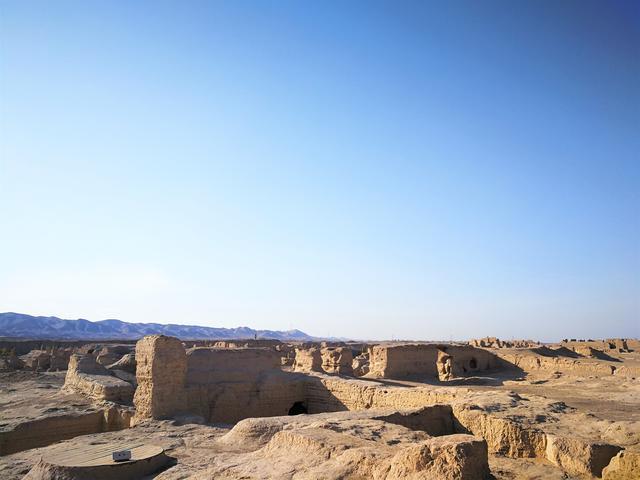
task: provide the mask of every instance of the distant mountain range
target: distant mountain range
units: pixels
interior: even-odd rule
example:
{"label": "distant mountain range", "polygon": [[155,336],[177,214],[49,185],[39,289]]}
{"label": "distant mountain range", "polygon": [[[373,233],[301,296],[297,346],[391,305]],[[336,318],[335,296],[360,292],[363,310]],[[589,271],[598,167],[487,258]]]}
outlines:
{"label": "distant mountain range", "polygon": [[280,331],[262,330],[255,330],[247,327],[227,328],[218,328],[188,325],[147,323],[129,323],[114,319],[91,321],[85,319],[67,320],[55,317],[33,316],[25,314],[8,312],[0,314],[0,337],[40,339],[89,340],[123,340],[138,339],[146,335],[155,334],[161,334],[177,337],[184,340],[219,339],[252,339],[256,336],[260,339],[270,339],[304,341],[312,341],[317,339],[299,330]]}

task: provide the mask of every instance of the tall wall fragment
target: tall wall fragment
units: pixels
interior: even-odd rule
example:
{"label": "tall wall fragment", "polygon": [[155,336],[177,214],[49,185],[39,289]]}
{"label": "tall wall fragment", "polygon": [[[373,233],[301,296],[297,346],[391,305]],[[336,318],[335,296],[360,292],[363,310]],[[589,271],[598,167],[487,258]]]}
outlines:
{"label": "tall wall fragment", "polygon": [[137,378],[138,386],[135,393],[134,400],[136,411],[134,422],[147,418],[162,418],[169,417],[185,410],[185,384],[187,369],[187,356],[182,342],[176,338],[159,335],[153,335],[142,338],[136,345]]}

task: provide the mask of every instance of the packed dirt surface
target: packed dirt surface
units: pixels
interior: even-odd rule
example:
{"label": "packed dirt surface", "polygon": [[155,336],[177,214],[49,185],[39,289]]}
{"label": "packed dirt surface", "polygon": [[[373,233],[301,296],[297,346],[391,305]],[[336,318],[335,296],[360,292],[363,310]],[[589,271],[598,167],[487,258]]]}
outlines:
{"label": "packed dirt surface", "polygon": [[[311,344],[254,346],[237,344],[190,347],[171,337],[149,336],[138,342],[135,353],[104,346],[94,352],[71,352],[67,371],[45,372],[23,369],[0,373],[0,479],[85,478],[92,462],[82,464],[85,477],[74,475],[74,465],[55,465],[55,458],[82,458],[82,452],[98,451],[105,457],[119,446],[133,446],[138,450],[161,452],[162,460],[146,478],[171,479],[407,479],[640,479],[640,408],[639,351],[622,342],[542,346],[530,341],[503,342],[496,339],[475,341],[492,347],[457,344],[381,344],[370,346]],[[91,478],[142,478],[139,473],[124,474],[125,470],[99,470],[97,466]],[[592,345],[614,345],[605,353]]]}

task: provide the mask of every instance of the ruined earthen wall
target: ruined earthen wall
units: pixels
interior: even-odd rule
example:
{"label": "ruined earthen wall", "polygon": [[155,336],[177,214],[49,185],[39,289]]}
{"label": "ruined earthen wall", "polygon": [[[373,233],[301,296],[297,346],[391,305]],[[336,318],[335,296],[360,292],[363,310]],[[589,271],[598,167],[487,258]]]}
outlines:
{"label": "ruined earthen wall", "polygon": [[255,348],[243,348],[239,349],[195,348],[187,351],[187,368],[186,381],[187,385],[199,385],[223,382],[230,382],[245,381],[249,378],[256,377],[260,374],[280,367],[280,356],[275,350]]}
{"label": "ruined earthen wall", "polygon": [[134,402],[136,409],[135,421],[145,418],[161,418],[173,416],[177,413],[185,410],[185,387],[187,368],[187,358],[185,350],[179,339],[162,335],[145,336],[136,344],[136,362],[137,366],[136,375],[138,386],[135,393]]}
{"label": "ruined earthen wall", "polygon": [[370,368],[369,375],[384,378],[408,378],[418,376],[438,378],[437,364],[438,350],[435,345],[401,345],[387,346],[380,345],[372,347],[370,357]]}
{"label": "ruined earthen wall", "polygon": [[460,377],[474,374],[480,372],[499,369],[503,366],[498,357],[493,353],[482,349],[465,346],[445,346],[440,349],[453,357],[453,377]]}
{"label": "ruined earthen wall", "polygon": [[465,346],[430,344],[408,344],[406,345],[380,345],[372,347],[370,354],[370,367],[369,374],[374,377],[395,379],[426,378],[439,378],[438,362],[439,352],[444,352],[451,357],[452,373],[454,378],[471,375],[484,371],[500,368],[502,364],[493,353],[482,349],[469,346]]}
{"label": "ruined earthen wall", "polygon": [[321,374],[306,375],[305,386],[305,396],[309,413],[318,413],[331,411],[360,410],[372,408],[413,408],[440,403],[450,402],[465,391],[464,389],[457,389],[422,387],[409,388],[397,387],[384,387],[376,383],[352,379],[347,380],[339,377],[333,377]]}
{"label": "ruined earthen wall", "polygon": [[322,364],[323,362],[321,350],[315,347],[310,348],[296,348],[295,353],[295,358],[293,366],[293,370],[297,372],[323,372]]}
{"label": "ruined earthen wall", "polygon": [[187,402],[189,413],[200,416],[210,423],[234,423],[245,418],[277,416],[287,415],[295,402],[305,402],[304,381],[295,374],[275,370],[261,374],[258,378],[249,379],[245,381],[223,382],[207,385],[201,385],[191,384],[186,387]]}
{"label": "ruined earthen wall", "polygon": [[304,402],[304,383],[298,374],[287,373],[280,371],[280,356],[278,352],[268,349],[193,348],[186,352],[179,339],[161,336],[151,336],[140,340],[136,350],[138,388],[135,395],[136,419],[169,417],[181,414],[201,416],[207,422],[233,423],[244,418],[281,415],[286,415],[295,402]]}
{"label": "ruined earthen wall", "polygon": [[50,416],[23,422],[10,429],[0,431],[0,456],[22,451],[28,449],[42,447],[59,441],[93,433],[119,430],[130,427],[131,413],[128,409],[110,406],[104,409],[76,414]]}
{"label": "ruined earthen wall", "polygon": [[322,370],[328,374],[353,375],[353,369],[352,365],[353,361],[353,356],[351,348],[345,347],[338,347],[336,348],[324,348],[321,350],[322,364]]}
{"label": "ruined earthen wall", "polygon": [[110,374],[110,372],[102,366],[96,363],[93,357],[86,355],[73,354],[70,359],[63,389],[82,394],[99,401],[130,402],[134,394],[134,389],[133,385]]}
{"label": "ruined earthen wall", "polygon": [[529,350],[511,350],[504,349],[496,351],[496,355],[501,358],[507,367],[514,367],[519,369],[526,373],[547,372],[557,372],[572,375],[594,375],[598,376],[615,375],[627,377],[636,377],[640,375],[640,367],[624,365],[616,362],[598,360],[598,361],[585,358],[574,358],[563,356],[545,356]]}
{"label": "ruined earthen wall", "polygon": [[197,348],[187,351],[187,369],[186,388],[187,410],[204,418],[209,422],[233,423],[245,418],[282,415],[287,415],[289,409],[295,402],[304,400],[303,383],[298,375],[285,373],[280,370],[280,355],[276,351],[268,349],[223,349]]}
{"label": "ruined earthen wall", "polygon": [[475,347],[492,348],[530,348],[538,346],[539,342],[531,340],[520,339],[516,340],[509,340],[505,341],[495,337],[485,337],[478,339],[473,339],[469,341],[470,345]]}
{"label": "ruined earthen wall", "polygon": [[636,350],[640,347],[640,343],[637,339],[615,338],[599,340],[574,340],[574,339],[562,341],[562,345],[569,348],[580,347],[589,347],[603,351],[618,352],[622,352]]}

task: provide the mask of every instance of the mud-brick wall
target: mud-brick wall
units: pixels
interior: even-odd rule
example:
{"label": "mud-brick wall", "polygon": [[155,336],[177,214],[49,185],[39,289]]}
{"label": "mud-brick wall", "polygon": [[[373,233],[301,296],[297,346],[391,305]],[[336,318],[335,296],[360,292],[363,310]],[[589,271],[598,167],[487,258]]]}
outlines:
{"label": "mud-brick wall", "polygon": [[137,386],[134,397],[134,403],[136,410],[134,422],[147,418],[161,418],[170,417],[185,410],[185,382],[187,367],[187,361],[184,347],[179,339],[162,335],[152,335],[141,338],[136,345],[136,374]]}
{"label": "mud-brick wall", "polygon": [[317,374],[306,376],[305,396],[309,413],[317,413],[333,411],[356,410],[362,410],[372,408],[388,408],[405,409],[450,402],[455,399],[460,390],[456,389],[423,387],[408,388],[402,387],[387,387],[373,382],[349,379]]}
{"label": "mud-brick wall", "polygon": [[256,377],[265,372],[280,368],[280,357],[278,353],[271,349],[251,348],[234,349],[222,348],[194,348],[186,351],[187,363],[186,385],[199,385],[223,382],[243,382]]}
{"label": "mud-brick wall", "polygon": [[468,346],[458,346],[442,344],[407,344],[405,345],[380,345],[372,347],[370,353],[370,375],[375,377],[395,379],[423,379],[427,378],[438,379],[438,370],[437,365],[439,352],[444,352],[452,358],[453,376],[464,376],[473,375],[480,372],[499,368],[502,364],[494,354],[485,350]]}
{"label": "mud-brick wall", "polygon": [[271,349],[234,349],[194,348],[187,351],[178,339],[162,336],[150,336],[139,340],[136,350],[138,387],[134,399],[136,410],[136,421],[146,418],[165,418],[182,414],[202,416],[208,422],[233,423],[245,418],[267,416],[286,415],[295,402],[304,402],[304,383],[298,374],[280,371],[280,355]]}
{"label": "mud-brick wall", "polygon": [[485,371],[494,370],[502,368],[503,364],[495,354],[486,350],[469,346],[456,346],[444,345],[439,348],[452,357],[453,367],[453,372],[454,376],[467,376],[476,374]]}
{"label": "mud-brick wall", "polygon": [[385,378],[395,378],[399,379],[417,376],[438,378],[437,364],[438,352],[437,346],[433,345],[391,345],[389,346],[380,345],[372,347],[370,357],[370,375]]}
{"label": "mud-brick wall", "polygon": [[234,382],[220,382],[208,385],[187,385],[187,401],[189,413],[201,416],[211,423],[235,423],[245,418],[287,415],[291,407],[297,402],[305,404],[304,383],[297,379],[297,375],[285,372],[274,371],[262,374],[257,378]]}
{"label": "mud-brick wall", "polygon": [[304,385],[298,375],[280,371],[280,355],[271,349],[220,349],[198,348],[187,351],[187,373],[186,382],[187,408],[189,412],[204,417],[208,422],[219,423],[234,423],[244,418],[269,416],[286,415],[295,402],[304,402]]}

